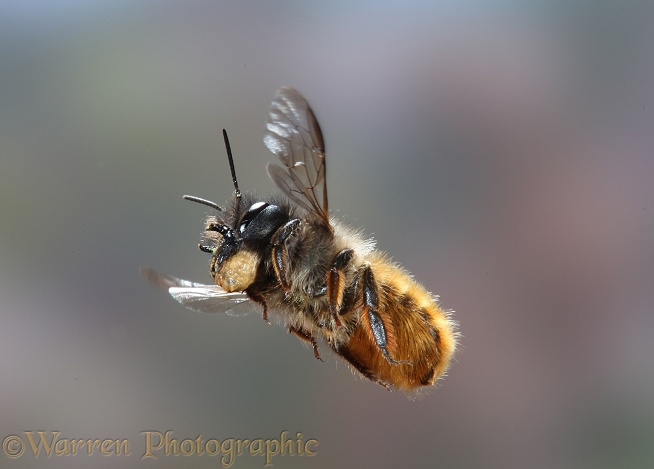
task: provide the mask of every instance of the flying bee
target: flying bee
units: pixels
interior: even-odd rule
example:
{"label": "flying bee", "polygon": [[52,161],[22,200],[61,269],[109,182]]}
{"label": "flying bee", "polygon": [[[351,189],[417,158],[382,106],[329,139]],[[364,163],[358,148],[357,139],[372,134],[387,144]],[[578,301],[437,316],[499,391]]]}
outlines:
{"label": "flying bee", "polygon": [[233,196],[225,207],[191,195],[184,198],[210,207],[216,213],[208,217],[199,249],[211,255],[210,272],[215,284],[205,285],[164,275],[147,268],[140,270],[145,278],[156,285],[167,288],[172,297],[191,310],[235,314],[260,307],[265,321],[271,312],[280,316],[288,330],[313,347],[314,356],[319,359],[319,339],[365,377],[387,388],[393,387],[408,391],[431,385],[445,373],[455,351],[458,333],[449,313],[440,308],[435,298],[404,270],[375,248],[375,243],[331,217],[328,208],[325,149],[322,133],[313,112],[302,95],[291,86],[278,89],[270,108],[264,143],[283,165],[267,165],[268,175],[290,201],[283,199],[260,200],[239,190],[227,134],[223,131],[234,188]]}

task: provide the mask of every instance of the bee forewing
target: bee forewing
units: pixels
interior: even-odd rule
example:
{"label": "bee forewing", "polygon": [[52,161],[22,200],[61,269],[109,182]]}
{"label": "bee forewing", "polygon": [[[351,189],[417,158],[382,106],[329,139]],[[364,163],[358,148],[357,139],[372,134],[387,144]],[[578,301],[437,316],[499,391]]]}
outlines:
{"label": "bee forewing", "polygon": [[286,171],[276,164],[269,163],[267,166],[267,171],[270,178],[277,186],[283,192],[295,203],[310,212],[314,211],[314,210],[304,197],[304,194],[297,189],[298,185],[289,172]]}
{"label": "bee forewing", "polygon": [[315,115],[302,95],[292,87],[282,87],[277,92],[270,106],[269,117],[266,125],[267,131],[263,140],[268,149],[277,156],[284,165],[284,169],[274,165],[268,167],[268,173],[279,188],[294,201],[320,218],[329,226],[328,203],[325,170],[325,150],[323,137]]}

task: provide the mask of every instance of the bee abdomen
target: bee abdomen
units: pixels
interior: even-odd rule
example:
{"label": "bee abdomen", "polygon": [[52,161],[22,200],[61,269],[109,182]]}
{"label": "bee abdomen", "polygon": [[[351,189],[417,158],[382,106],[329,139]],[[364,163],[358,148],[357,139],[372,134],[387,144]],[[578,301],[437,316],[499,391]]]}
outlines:
{"label": "bee abdomen", "polygon": [[354,333],[346,346],[340,351],[342,356],[367,377],[380,383],[394,386],[400,389],[410,390],[430,385],[447,370],[456,347],[456,336],[455,325],[446,312],[440,308],[435,298],[423,287],[412,279],[404,270],[388,261],[384,256],[375,252],[369,262],[374,273],[379,294],[379,311],[386,329],[394,331],[394,339],[393,350],[389,350],[396,361],[401,363],[392,363],[387,360],[375,343],[372,332],[366,329],[367,321],[361,321],[358,332]]}

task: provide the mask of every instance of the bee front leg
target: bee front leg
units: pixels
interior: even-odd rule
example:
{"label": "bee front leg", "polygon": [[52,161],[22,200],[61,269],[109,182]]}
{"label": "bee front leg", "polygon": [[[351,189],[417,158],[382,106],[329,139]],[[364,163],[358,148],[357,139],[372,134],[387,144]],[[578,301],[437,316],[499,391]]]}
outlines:
{"label": "bee front leg", "polygon": [[323,361],[320,356],[318,350],[318,345],[316,340],[314,336],[310,333],[301,328],[291,326],[289,328],[289,332],[294,334],[302,340],[306,341],[312,345],[315,358],[321,361]]}
{"label": "bee front leg", "polygon": [[[232,228],[227,225],[215,223],[209,223],[206,227],[206,231],[215,231],[219,233],[223,236],[222,244],[224,250],[227,245],[233,250],[237,249],[238,243],[236,233],[233,228]],[[212,255],[210,266],[210,272],[213,277],[216,277],[218,260],[217,248],[212,249],[208,246],[204,246],[200,244],[199,249],[204,252],[211,253]]]}
{"label": "bee front leg", "polygon": [[293,219],[277,230],[272,239],[272,253],[274,270],[279,281],[287,295],[290,291],[290,283],[288,279],[289,261],[289,256],[286,241],[292,237],[297,231],[300,225],[300,219]]}
{"label": "bee front leg", "polygon": [[330,308],[330,312],[337,326],[341,326],[339,315],[343,302],[345,287],[344,269],[348,266],[353,256],[354,251],[351,249],[342,249],[334,258],[331,267],[327,275],[327,294]]}
{"label": "bee front leg", "polygon": [[371,331],[376,344],[387,361],[392,364],[405,364],[411,362],[403,361],[398,361],[392,358],[389,352],[389,348],[394,349],[394,329],[391,320],[387,316],[386,323],[379,312],[379,301],[376,282],[370,266],[367,266],[363,273],[363,285],[364,307],[362,313],[364,319]]}

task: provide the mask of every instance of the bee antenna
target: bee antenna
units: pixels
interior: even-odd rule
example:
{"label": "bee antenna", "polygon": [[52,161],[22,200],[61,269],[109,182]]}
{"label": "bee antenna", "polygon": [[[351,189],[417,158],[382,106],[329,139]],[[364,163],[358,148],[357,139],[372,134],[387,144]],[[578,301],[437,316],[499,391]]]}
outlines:
{"label": "bee antenna", "polygon": [[240,207],[241,193],[239,189],[235,172],[235,168],[231,148],[226,130],[224,129],[222,130],[229,163],[230,169],[235,190],[233,195],[237,198],[237,202]]}
{"label": "bee antenna", "polygon": [[219,211],[224,211],[222,207],[221,207],[217,204],[211,201],[197,197],[188,195],[184,195],[183,197],[186,201],[187,200],[211,207]]}

